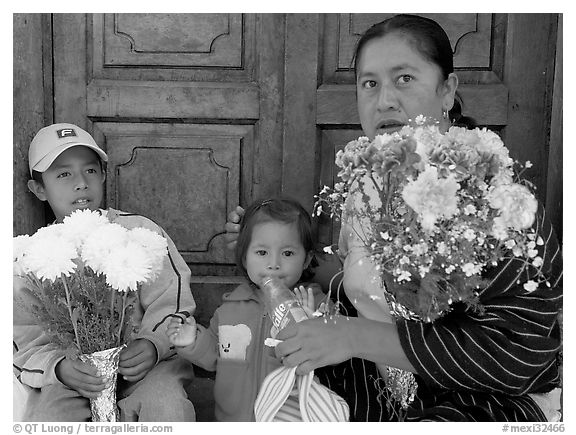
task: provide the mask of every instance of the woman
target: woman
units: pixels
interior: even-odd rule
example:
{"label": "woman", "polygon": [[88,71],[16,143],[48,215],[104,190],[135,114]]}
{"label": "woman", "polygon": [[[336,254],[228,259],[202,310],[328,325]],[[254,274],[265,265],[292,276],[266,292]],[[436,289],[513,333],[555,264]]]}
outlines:
{"label": "woman", "polygon": [[[341,291],[340,301],[345,300],[342,317],[326,322],[322,319],[309,320],[282,331],[278,338],[285,340],[275,348],[285,366],[297,366],[297,373],[302,374],[314,370],[323,383],[347,400],[351,410],[351,421],[390,421],[399,418],[387,405],[387,394],[381,387],[377,363],[414,372],[418,385],[416,397],[403,416],[407,421],[541,421],[547,418],[529,394],[549,391],[559,384],[557,357],[560,347],[560,333],[556,315],[562,304],[561,275],[561,254],[550,224],[542,212],[537,222],[539,233],[546,242],[543,258],[552,288],[532,292],[528,297],[517,282],[513,263],[498,265],[486,275],[490,283],[479,295],[485,310],[481,315],[456,304],[451,312],[432,323],[426,323],[396,319],[394,323],[384,323],[356,316],[356,310]],[[458,81],[454,73],[451,45],[443,29],[432,20],[410,15],[398,15],[373,26],[359,39],[355,54],[355,68],[358,110],[363,131],[369,137],[395,131],[420,114],[440,120],[440,128],[445,131],[454,121],[449,114],[454,105]],[[233,231],[233,224],[229,223],[226,230]]]}

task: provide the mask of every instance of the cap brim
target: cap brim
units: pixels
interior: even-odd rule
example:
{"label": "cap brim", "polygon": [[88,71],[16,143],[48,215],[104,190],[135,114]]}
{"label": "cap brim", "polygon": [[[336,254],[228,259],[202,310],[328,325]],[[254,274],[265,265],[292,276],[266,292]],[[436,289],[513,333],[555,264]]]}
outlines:
{"label": "cap brim", "polygon": [[30,172],[34,171],[41,172],[45,172],[59,155],[68,149],[75,146],[84,146],[89,148],[96,152],[103,161],[107,162],[108,158],[106,154],[103,150],[98,147],[91,144],[80,142],[69,142],[58,147],[54,149],[46,155],[38,162],[34,166],[30,168]]}

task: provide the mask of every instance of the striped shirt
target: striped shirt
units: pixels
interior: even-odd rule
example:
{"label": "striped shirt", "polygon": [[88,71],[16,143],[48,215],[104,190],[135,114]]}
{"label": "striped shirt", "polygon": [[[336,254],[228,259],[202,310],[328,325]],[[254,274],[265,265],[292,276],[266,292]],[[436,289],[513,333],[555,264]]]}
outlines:
{"label": "striped shirt", "polygon": [[[462,304],[455,304],[452,311],[432,323],[398,320],[396,324],[403,349],[417,372],[418,389],[416,398],[403,416],[406,421],[543,421],[546,417],[527,393],[548,392],[560,384],[558,358],[561,351],[560,328],[558,322],[558,313],[562,306],[562,254],[550,223],[546,218],[544,210],[540,208],[535,224],[545,244],[537,247],[544,262],[541,267],[551,287],[541,284],[537,290],[529,293],[522,286],[534,273],[518,259],[503,262],[483,274],[489,283],[480,293],[481,312],[470,311]],[[339,364],[314,370],[321,382],[343,397],[350,406],[351,421],[398,421],[398,410],[392,408],[375,364],[370,361],[354,358]],[[355,316],[356,312],[343,291],[337,296],[343,305],[343,315]]]}

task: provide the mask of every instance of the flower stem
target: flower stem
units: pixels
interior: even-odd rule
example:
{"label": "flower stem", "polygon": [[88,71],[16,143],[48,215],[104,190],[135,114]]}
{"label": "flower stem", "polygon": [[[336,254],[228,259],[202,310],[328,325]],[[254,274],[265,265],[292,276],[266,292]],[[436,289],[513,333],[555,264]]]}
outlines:
{"label": "flower stem", "polygon": [[64,275],[61,276],[66,295],[68,309],[73,328],[74,330],[76,342],[78,348],[81,352],[80,340],[78,334],[77,326],[76,321],[73,316],[73,315],[70,292],[68,286],[67,281]]}
{"label": "flower stem", "polygon": [[110,324],[109,322],[110,327],[112,323],[113,323],[114,317],[114,305],[116,294],[116,292],[114,291],[110,291],[110,299],[111,297],[110,306],[110,313],[108,317]]}
{"label": "flower stem", "polygon": [[119,326],[118,328],[117,345],[120,345],[121,335],[123,327],[124,320],[126,307],[126,302],[128,294],[128,290],[126,290],[123,295],[122,302],[121,316]]}

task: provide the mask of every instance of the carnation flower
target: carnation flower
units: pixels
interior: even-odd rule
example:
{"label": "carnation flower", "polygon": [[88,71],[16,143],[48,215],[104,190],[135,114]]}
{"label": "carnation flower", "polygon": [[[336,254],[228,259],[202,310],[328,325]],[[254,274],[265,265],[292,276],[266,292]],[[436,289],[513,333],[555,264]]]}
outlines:
{"label": "carnation flower", "polygon": [[438,171],[434,166],[429,166],[420,174],[417,179],[409,182],[404,188],[402,192],[402,197],[408,206],[410,206],[418,215],[424,231],[433,231],[437,220],[441,218],[450,218],[458,211],[457,206],[458,200],[456,193],[460,186],[453,177],[442,179],[438,178]]}
{"label": "carnation flower", "polygon": [[477,135],[479,139],[476,143],[476,146],[479,151],[489,153],[497,156],[503,167],[511,167],[514,161],[509,157],[509,153],[501,139],[497,134],[486,128],[482,129],[470,130],[472,133]]}
{"label": "carnation flower", "polygon": [[434,126],[428,126],[418,129],[414,133],[414,137],[417,142],[416,153],[418,153],[422,159],[423,163],[428,163],[429,157],[431,153],[439,143],[443,137],[438,128],[435,124]]}
{"label": "carnation flower", "polygon": [[534,221],[538,204],[533,194],[524,186],[520,184],[514,183],[514,184],[498,186],[492,189],[488,195],[488,200],[491,207],[498,210],[499,214],[494,220],[494,234],[498,237],[504,233],[507,228],[511,228],[515,230],[521,230],[531,227]]}
{"label": "carnation flower", "polygon": [[536,290],[538,286],[538,283],[532,280],[528,280],[523,286],[524,289],[529,292],[532,292]]}

